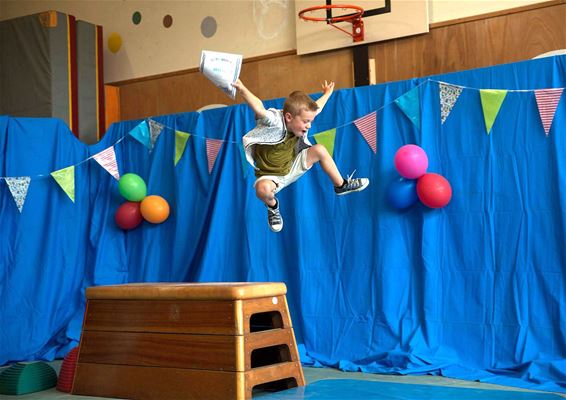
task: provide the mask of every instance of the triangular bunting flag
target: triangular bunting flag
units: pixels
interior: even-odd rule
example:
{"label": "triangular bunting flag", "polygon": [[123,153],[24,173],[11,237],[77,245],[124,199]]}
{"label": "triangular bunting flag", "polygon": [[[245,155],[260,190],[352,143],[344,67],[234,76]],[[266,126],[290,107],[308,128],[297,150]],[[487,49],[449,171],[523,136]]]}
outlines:
{"label": "triangular bunting flag", "polygon": [[222,147],[223,142],[222,140],[212,139],[206,139],[206,148],[208,163],[208,170],[210,174],[214,166],[216,159],[221,147]]}
{"label": "triangular bunting flag", "polygon": [[507,90],[499,90],[481,89],[480,94],[487,134],[489,135],[492,127],[507,93]]}
{"label": "triangular bunting flag", "polygon": [[129,132],[129,134],[149,149],[151,149],[150,138],[150,132],[149,127],[146,121],[144,120]]}
{"label": "triangular bunting flag", "polygon": [[31,180],[29,176],[24,177],[8,177],[4,178],[13,197],[20,213],[22,212],[23,207],[27,194],[29,185]]}
{"label": "triangular bunting flag", "polygon": [[75,166],[71,166],[66,168],[55,171],[51,173],[52,176],[73,202],[75,201],[75,183],[74,174]]}
{"label": "triangular bunting flag", "polygon": [[176,166],[181,158],[185,150],[186,146],[186,144],[191,134],[180,131],[175,130],[175,156],[174,165]]}
{"label": "triangular bunting flag", "polygon": [[240,155],[241,162],[243,173],[243,177],[245,178],[247,177],[250,165],[246,158],[245,151],[243,145],[239,145],[238,147]]}
{"label": "triangular bunting flag", "polygon": [[150,119],[149,121],[150,131],[150,152],[154,147],[156,142],[164,127],[164,125]]}
{"label": "triangular bunting flag", "polygon": [[356,126],[374,153],[376,153],[376,111],[371,113],[354,121],[355,126]]}
{"label": "triangular bunting flag", "polygon": [[115,151],[113,146],[111,146],[93,156],[94,159],[109,173],[118,181],[120,177],[117,164]]}
{"label": "triangular bunting flag", "polygon": [[461,93],[463,88],[442,83],[439,84],[440,96],[441,118],[441,124],[444,124]]}
{"label": "triangular bunting flag", "polygon": [[412,123],[419,129],[421,125],[420,118],[420,106],[419,91],[419,87],[417,86],[404,94],[400,97],[394,101]]}
{"label": "triangular bunting flag", "polygon": [[332,158],[333,156],[334,146],[336,134],[336,128],[335,128],[315,134],[313,137],[316,141],[316,143],[321,144],[326,148]]}
{"label": "triangular bunting flag", "polygon": [[535,95],[540,116],[543,127],[546,135],[548,135],[555,113],[557,107],[561,97],[564,88],[555,88],[549,89],[535,90]]}

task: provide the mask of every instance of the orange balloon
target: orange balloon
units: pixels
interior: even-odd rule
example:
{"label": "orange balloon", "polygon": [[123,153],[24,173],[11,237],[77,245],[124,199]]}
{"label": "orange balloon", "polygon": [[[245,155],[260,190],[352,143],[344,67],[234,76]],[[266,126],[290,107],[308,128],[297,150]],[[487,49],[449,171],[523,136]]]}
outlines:
{"label": "orange balloon", "polygon": [[148,222],[156,224],[164,222],[169,216],[170,210],[169,206],[167,202],[163,197],[156,195],[147,196],[141,201],[140,210],[143,217]]}

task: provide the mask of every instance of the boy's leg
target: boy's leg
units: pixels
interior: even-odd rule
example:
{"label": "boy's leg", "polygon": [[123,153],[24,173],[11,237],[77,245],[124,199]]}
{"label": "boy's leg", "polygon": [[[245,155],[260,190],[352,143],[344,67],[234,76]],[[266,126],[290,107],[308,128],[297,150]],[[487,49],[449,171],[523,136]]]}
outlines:
{"label": "boy's leg", "polygon": [[275,232],[281,231],[283,227],[283,220],[280,213],[278,201],[275,197],[275,192],[278,186],[270,179],[262,179],[257,181],[256,182],[255,187],[256,191],[256,195],[260,200],[264,202],[267,207],[268,215],[268,223],[271,230]]}
{"label": "boy's leg", "polygon": [[273,180],[269,179],[263,179],[256,182],[255,188],[256,192],[256,196],[268,206],[274,207],[276,204],[275,195],[275,191],[277,186]]}
{"label": "boy's leg", "polygon": [[320,144],[316,144],[311,147],[307,150],[307,164],[309,168],[317,162],[319,162],[324,172],[328,175],[332,182],[335,187],[341,186],[344,182],[344,179],[340,173],[334,161],[324,146]]}
{"label": "boy's leg", "polygon": [[317,144],[308,149],[307,158],[307,162],[309,169],[314,163],[319,162],[323,170],[330,178],[334,186],[335,193],[338,195],[342,195],[363,190],[369,185],[369,179],[365,178],[350,178],[344,179],[340,173],[334,161],[324,146]]}

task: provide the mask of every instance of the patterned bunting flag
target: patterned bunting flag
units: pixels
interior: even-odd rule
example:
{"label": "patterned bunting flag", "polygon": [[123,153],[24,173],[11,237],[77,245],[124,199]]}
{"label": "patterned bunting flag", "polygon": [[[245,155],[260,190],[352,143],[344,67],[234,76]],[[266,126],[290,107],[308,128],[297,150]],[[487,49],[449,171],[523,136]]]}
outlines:
{"label": "patterned bunting flag", "polygon": [[181,158],[185,150],[186,146],[186,144],[191,134],[180,131],[175,130],[175,156],[174,165],[176,166]]}
{"label": "patterned bunting flag", "polygon": [[315,134],[313,137],[316,141],[316,143],[321,144],[326,148],[332,158],[333,156],[334,146],[336,134],[336,128],[335,128]]}
{"label": "patterned bunting flag", "polygon": [[463,89],[460,87],[439,83],[440,95],[441,119],[441,124],[444,124],[456,102],[461,94]]}
{"label": "patterned bunting flag", "polygon": [[8,177],[4,178],[6,182],[16,204],[20,213],[22,212],[23,207],[27,194],[31,178],[28,176],[24,177]]}
{"label": "patterned bunting flag", "polygon": [[150,152],[154,147],[156,142],[164,127],[164,125],[150,119],[149,121],[150,131]]}
{"label": "patterned bunting flag", "polygon": [[419,87],[417,86],[404,94],[395,100],[395,102],[411,122],[420,130],[421,123],[420,120],[420,106],[419,91]]}
{"label": "patterned bunting flag", "polygon": [[376,111],[375,111],[367,115],[358,119],[354,120],[354,123],[374,153],[376,153]]}
{"label": "patterned bunting flag", "polygon": [[93,156],[94,159],[109,173],[117,180],[121,179],[120,178],[116,157],[115,151],[113,146],[111,146]]}
{"label": "patterned bunting flag", "polygon": [[209,174],[210,174],[214,166],[216,159],[221,147],[222,147],[223,142],[222,140],[212,139],[206,139],[206,148],[208,163],[208,168]]}
{"label": "patterned bunting flag", "polygon": [[550,128],[552,124],[553,119],[564,88],[555,88],[549,89],[535,90],[535,95],[540,116],[544,129],[546,135],[548,136]]}
{"label": "patterned bunting flag", "polygon": [[65,192],[68,196],[74,203],[75,199],[75,181],[74,176],[75,166],[72,166],[52,172],[51,171],[51,175]]}
{"label": "patterned bunting flag", "polygon": [[150,132],[149,127],[146,121],[144,120],[129,132],[129,134],[149,149],[151,149],[150,138]]}
{"label": "patterned bunting flag", "polygon": [[499,90],[481,89],[480,92],[481,103],[482,105],[487,134],[489,135],[492,127],[507,93],[507,90]]}

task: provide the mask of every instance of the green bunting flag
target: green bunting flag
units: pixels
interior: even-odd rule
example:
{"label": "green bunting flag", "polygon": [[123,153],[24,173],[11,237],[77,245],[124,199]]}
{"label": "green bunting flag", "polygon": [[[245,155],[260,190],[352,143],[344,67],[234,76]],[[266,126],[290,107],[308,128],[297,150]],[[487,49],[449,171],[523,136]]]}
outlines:
{"label": "green bunting flag", "polygon": [[336,128],[332,128],[332,129],[313,135],[314,140],[315,139],[316,143],[321,144],[326,148],[332,158],[333,156],[334,147],[336,132]]}
{"label": "green bunting flag", "polygon": [[74,172],[75,170],[75,166],[71,166],[66,168],[51,172],[51,175],[60,186],[65,192],[72,201],[75,202],[75,176]]}
{"label": "green bunting flag", "polygon": [[175,133],[175,156],[174,165],[176,166],[181,158],[185,150],[186,146],[186,144],[191,134],[176,130]]}
{"label": "green bunting flag", "polygon": [[480,94],[487,134],[489,135],[498,113],[507,93],[507,90],[497,90],[481,89]]}

